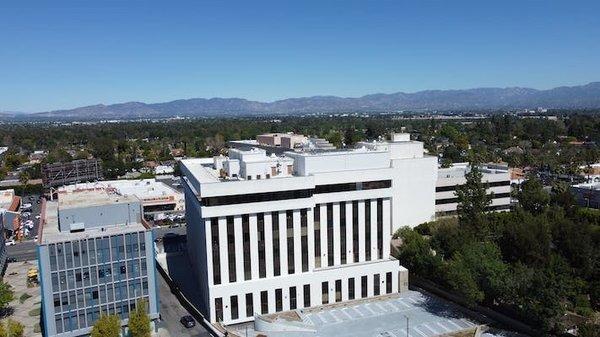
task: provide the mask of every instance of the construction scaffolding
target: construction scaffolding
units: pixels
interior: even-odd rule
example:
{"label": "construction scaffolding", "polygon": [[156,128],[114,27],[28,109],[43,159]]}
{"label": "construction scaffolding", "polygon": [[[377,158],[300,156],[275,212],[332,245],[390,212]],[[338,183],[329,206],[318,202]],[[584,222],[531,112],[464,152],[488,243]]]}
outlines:
{"label": "construction scaffolding", "polygon": [[74,183],[103,180],[103,176],[102,161],[98,159],[84,159],[80,160],[76,160],[66,163],[45,164],[42,169],[42,182],[44,188],[50,188]]}

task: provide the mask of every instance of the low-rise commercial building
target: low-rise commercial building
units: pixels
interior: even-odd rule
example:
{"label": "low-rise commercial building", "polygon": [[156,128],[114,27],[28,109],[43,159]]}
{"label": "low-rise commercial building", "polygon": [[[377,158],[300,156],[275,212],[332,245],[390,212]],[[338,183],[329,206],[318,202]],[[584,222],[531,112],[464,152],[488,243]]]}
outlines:
{"label": "low-rise commercial building", "polygon": [[106,190],[98,191],[91,190],[62,194],[57,201],[43,201],[37,246],[42,302],[43,328],[44,336],[84,336],[90,333],[94,324],[103,313],[119,315],[124,331],[128,322],[129,314],[144,298],[148,303],[148,314],[153,321],[159,317],[155,273],[155,264],[152,232],[143,219],[140,199],[130,195],[121,195]]}
{"label": "low-rise commercial building", "polygon": [[113,191],[122,195],[131,195],[135,196],[141,200],[144,215],[150,219],[165,214],[185,214],[185,203],[183,193],[173,188],[161,181],[152,178],[150,179],[124,180],[103,181],[68,185],[61,187],[57,190],[59,199],[61,195],[88,190],[100,190]]}
{"label": "low-rise commercial building", "polygon": [[578,184],[571,186],[571,191],[575,198],[578,205],[582,207],[592,208],[596,209],[600,209],[600,182],[593,182],[589,183]]}
{"label": "low-rise commercial building", "polygon": [[[435,201],[435,208],[436,216],[450,216],[456,214],[458,206],[458,199],[455,192],[458,186],[465,184],[466,180],[465,176],[470,170],[468,163],[455,163],[451,168],[438,168],[438,176],[436,184]],[[495,164],[487,164],[480,167],[482,174],[482,181],[488,185],[487,193],[492,195],[492,201],[488,209],[495,211],[505,211],[510,209],[511,203],[511,177],[507,166]]]}

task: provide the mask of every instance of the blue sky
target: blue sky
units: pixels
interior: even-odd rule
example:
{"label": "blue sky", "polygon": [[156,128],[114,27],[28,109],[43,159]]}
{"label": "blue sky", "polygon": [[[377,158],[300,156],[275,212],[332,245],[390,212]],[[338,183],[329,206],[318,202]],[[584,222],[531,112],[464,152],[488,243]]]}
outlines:
{"label": "blue sky", "polygon": [[543,89],[563,85],[576,85],[600,80],[600,1],[486,1],[351,1],[168,1],[21,1],[3,0],[0,4],[0,111],[41,111],[95,104],[131,101],[158,102],[190,97],[239,97],[267,101],[290,97],[317,95],[359,96],[370,93],[411,92],[427,89],[455,89],[486,86],[525,86]]}

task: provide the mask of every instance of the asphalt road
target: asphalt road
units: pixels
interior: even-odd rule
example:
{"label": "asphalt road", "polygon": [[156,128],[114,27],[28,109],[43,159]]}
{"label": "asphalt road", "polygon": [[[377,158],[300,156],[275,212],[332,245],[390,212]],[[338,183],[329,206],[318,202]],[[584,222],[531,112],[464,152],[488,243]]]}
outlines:
{"label": "asphalt road", "polygon": [[37,259],[36,244],[33,240],[25,241],[16,244],[12,246],[6,246],[7,256],[10,258],[14,258],[18,261],[24,261]]}
{"label": "asphalt road", "polygon": [[162,320],[158,324],[159,329],[166,329],[172,337],[211,337],[211,335],[202,327],[200,323],[196,322],[196,326],[192,328],[185,328],[179,321],[181,317],[189,314],[185,308],[181,305],[177,299],[171,292],[169,287],[161,275],[157,271],[157,277],[160,307],[159,308]]}

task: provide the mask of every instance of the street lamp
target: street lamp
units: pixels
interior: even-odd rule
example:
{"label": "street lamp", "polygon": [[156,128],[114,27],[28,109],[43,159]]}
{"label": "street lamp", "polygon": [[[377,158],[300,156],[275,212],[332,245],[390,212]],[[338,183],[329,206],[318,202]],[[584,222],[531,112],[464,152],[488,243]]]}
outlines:
{"label": "street lamp", "polygon": [[403,316],[406,318],[406,336],[409,337],[409,317],[406,315]]}

